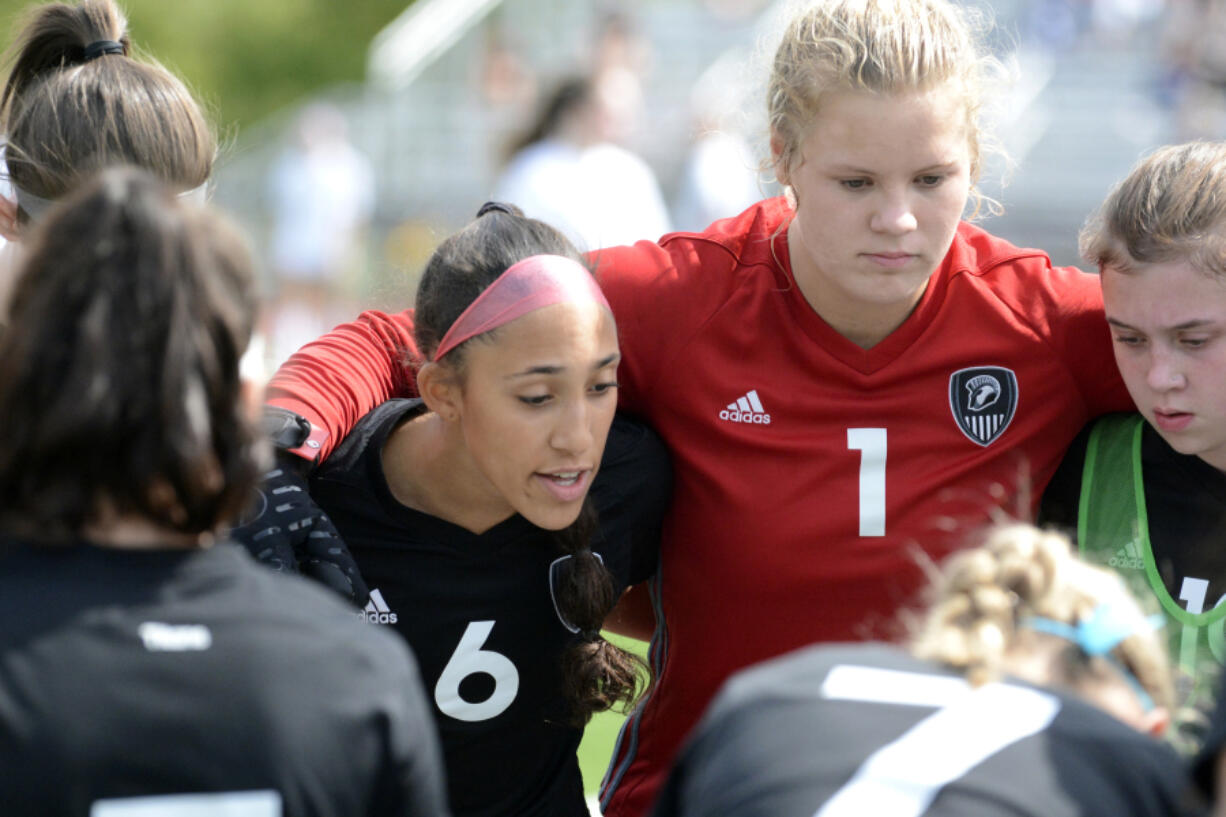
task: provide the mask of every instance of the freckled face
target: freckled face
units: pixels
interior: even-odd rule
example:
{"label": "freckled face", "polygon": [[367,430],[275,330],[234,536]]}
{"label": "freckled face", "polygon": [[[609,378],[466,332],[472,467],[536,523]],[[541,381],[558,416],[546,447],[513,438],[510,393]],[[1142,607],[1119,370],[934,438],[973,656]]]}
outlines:
{"label": "freckled face", "polygon": [[1117,366],[1139,411],[1174,449],[1184,454],[1197,455],[1220,470],[1226,470],[1226,281],[1199,271],[1185,260],[1146,265],[1126,272],[1107,267],[1101,277],[1107,317],[1112,328]]}
{"label": "freckled face", "polygon": [[919,300],[930,277],[945,257],[966,204],[970,188],[971,158],[964,103],[955,86],[890,95],[848,91],[825,94],[817,119],[801,146],[795,166],[780,177],[793,188],[797,202],[796,216],[788,230],[792,267],[804,292],[819,314],[837,330],[848,316],[880,314],[886,322],[900,323]]}
{"label": "freckled face", "polygon": [[540,527],[557,531],[575,521],[598,467],[616,407],[616,369],[619,357],[615,324],[608,310],[592,302],[557,304],[533,311],[499,328],[490,343],[476,342],[467,346],[460,421],[467,448],[478,469],[509,508]]}

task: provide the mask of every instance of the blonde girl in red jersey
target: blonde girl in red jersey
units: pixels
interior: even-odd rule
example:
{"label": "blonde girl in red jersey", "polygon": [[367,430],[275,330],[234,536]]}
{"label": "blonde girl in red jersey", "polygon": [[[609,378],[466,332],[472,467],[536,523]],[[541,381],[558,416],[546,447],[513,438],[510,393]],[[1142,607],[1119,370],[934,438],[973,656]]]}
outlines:
{"label": "blonde girl in red jersey", "polygon": [[[597,275],[618,320],[622,350],[620,406],[652,423],[673,451],[676,486],[649,597],[656,617],[651,656],[657,685],[624,728],[601,798],[606,814],[629,817],[646,811],[677,748],[721,682],[736,669],[809,643],[888,636],[887,623],[923,582],[916,553],[942,558],[1003,509],[1027,515],[1077,431],[1092,417],[1131,405],[1114,366],[1097,279],[1078,270],[1054,268],[1044,253],[1015,247],[963,220],[977,211],[975,185],[981,166],[983,84],[993,65],[976,41],[967,11],[946,0],[820,0],[797,12],[777,49],[767,101],[774,168],[788,191],[697,233],[682,233],[596,253]],[[369,313],[304,349],[273,381],[274,402],[303,414],[335,440],[370,407],[409,386],[399,362],[385,351],[406,342],[413,316]]]}

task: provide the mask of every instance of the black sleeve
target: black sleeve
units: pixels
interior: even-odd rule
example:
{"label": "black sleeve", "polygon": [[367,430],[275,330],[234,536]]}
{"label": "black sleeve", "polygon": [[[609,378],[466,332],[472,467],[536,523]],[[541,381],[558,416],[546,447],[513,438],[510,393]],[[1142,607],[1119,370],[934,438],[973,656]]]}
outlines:
{"label": "black sleeve", "polygon": [[[601,466],[591,490],[591,495],[598,514],[599,528],[592,548],[603,553],[612,572],[626,578],[627,585],[637,584],[653,575],[657,564],[661,524],[672,497],[672,467],[668,450],[657,434],[645,424],[620,412],[615,418],[609,433]],[[623,570],[618,570],[612,560],[619,562]]]}
{"label": "black sleeve", "polygon": [[1091,421],[1081,431],[1070,445],[1059,467],[1043,493],[1038,515],[1038,525],[1045,527],[1053,527],[1063,531],[1076,541],[1081,487],[1089,435],[1095,421]]}

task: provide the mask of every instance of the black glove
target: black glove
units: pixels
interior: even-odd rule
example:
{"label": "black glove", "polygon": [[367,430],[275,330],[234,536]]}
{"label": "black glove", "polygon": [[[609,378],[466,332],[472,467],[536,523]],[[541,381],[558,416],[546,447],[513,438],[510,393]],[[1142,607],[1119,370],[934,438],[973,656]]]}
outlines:
{"label": "black glove", "polygon": [[230,537],[245,546],[256,559],[281,572],[299,572],[323,583],[359,607],[367,603],[370,591],[361,576],[355,560],[330,519],[310,496],[306,479],[290,462],[280,461],[277,467],[267,473],[251,513],[230,531]]}

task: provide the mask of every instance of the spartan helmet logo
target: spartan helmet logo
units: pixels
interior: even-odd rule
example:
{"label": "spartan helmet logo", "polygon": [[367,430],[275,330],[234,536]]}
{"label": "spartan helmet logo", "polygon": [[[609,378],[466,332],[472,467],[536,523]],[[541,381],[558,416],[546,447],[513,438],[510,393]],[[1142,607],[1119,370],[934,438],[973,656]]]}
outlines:
{"label": "spartan helmet logo", "polygon": [[1018,388],[1016,376],[1012,370],[995,366],[984,366],[959,370],[950,376],[949,396],[952,413],[959,428],[967,438],[981,446],[988,446],[1002,435],[1014,417],[1018,399]]}
{"label": "spartan helmet logo", "polygon": [[1002,390],[999,380],[992,375],[982,374],[974,377],[964,386],[969,393],[966,405],[967,410],[971,412],[981,412],[995,404],[1000,396]]}

